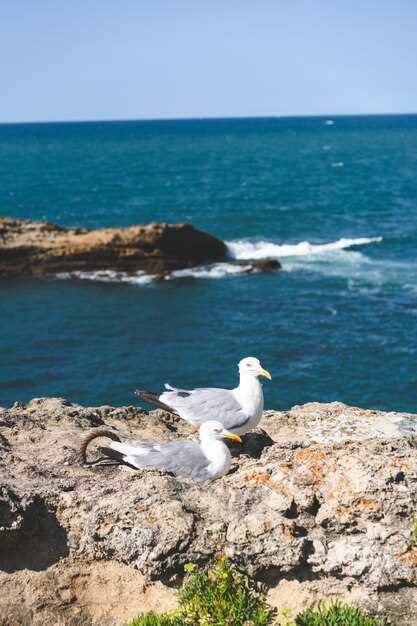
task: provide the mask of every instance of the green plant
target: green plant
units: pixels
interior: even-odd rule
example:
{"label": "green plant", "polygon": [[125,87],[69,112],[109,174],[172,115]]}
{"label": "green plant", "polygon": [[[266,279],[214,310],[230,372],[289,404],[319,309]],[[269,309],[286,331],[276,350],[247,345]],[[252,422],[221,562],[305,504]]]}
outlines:
{"label": "green plant", "polygon": [[296,626],[295,622],[294,621],[291,616],[291,611],[288,609],[281,609],[278,613],[278,626]]}
{"label": "green plant", "polygon": [[308,609],[302,613],[296,618],[295,622],[297,626],[389,626],[387,621],[383,618],[375,618],[366,615],[357,608],[336,601],[329,604],[324,604],[316,608],[312,608]]}
{"label": "green plant", "polygon": [[170,615],[169,613],[161,615],[158,615],[153,612],[149,612],[151,613],[144,614],[134,619],[128,626],[185,626],[185,622],[179,617],[174,614]]}
{"label": "green plant", "polygon": [[272,624],[274,611],[268,607],[264,600],[252,589],[246,576],[242,574],[223,557],[214,568],[208,571],[201,571],[192,563],[184,568],[188,575],[182,589],[178,592],[179,608],[173,612],[159,615],[152,612],[145,615],[138,616],[129,626],[268,626]]}
{"label": "green plant", "polygon": [[250,585],[247,577],[241,573],[223,557],[213,569],[206,571],[199,570],[195,564],[185,565],[186,580],[178,594],[179,608],[171,612],[159,615],[152,612],[138,616],[129,626],[272,626],[273,623],[282,626],[390,626],[384,618],[368,616],[356,608],[337,601],[304,611],[293,621],[288,611],[284,610],[278,614],[272,610]]}
{"label": "green plant", "polygon": [[180,607],[187,619],[187,623],[205,626],[243,626],[248,622],[253,626],[267,626],[272,623],[274,613],[267,605],[263,599],[258,596],[250,586],[247,577],[240,572],[224,558],[218,562],[217,566],[208,572],[194,570],[179,594]]}

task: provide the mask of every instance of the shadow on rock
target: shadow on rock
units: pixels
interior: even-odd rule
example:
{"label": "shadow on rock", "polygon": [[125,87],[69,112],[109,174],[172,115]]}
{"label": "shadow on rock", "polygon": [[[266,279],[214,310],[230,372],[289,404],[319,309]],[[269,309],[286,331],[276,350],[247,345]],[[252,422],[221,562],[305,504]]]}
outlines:
{"label": "shadow on rock", "polygon": [[48,509],[44,501],[36,496],[25,504],[22,504],[14,493],[9,491],[1,496],[0,503],[0,570],[10,573],[25,569],[36,571],[41,571],[68,555],[67,536],[65,529],[60,525],[54,512]]}
{"label": "shadow on rock", "polygon": [[275,443],[268,434],[264,431],[260,432],[251,432],[247,433],[241,437],[242,441],[242,444],[226,441],[227,444],[233,457],[238,457],[245,454],[253,458],[259,459],[261,456],[265,448],[269,447]]}

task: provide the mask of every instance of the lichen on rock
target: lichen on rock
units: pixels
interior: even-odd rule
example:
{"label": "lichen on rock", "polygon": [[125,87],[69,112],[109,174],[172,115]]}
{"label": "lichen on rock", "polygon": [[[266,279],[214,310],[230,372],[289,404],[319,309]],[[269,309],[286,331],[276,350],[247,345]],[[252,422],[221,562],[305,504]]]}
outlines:
{"label": "lichen on rock", "polygon": [[[225,477],[202,486],[153,471],[125,472],[116,467],[82,466],[79,454],[80,441],[94,428],[112,428],[124,438],[163,440],[193,435],[186,423],[161,411],[148,412],[135,407],[82,407],[62,399],[46,398],[0,410],[0,624],[68,624],[72,626],[121,625],[141,611],[173,607],[175,586],[181,579],[185,563],[212,564],[222,553],[266,588],[268,601],[279,608],[303,609],[312,601],[338,596],[372,611],[385,611],[397,626],[417,626],[417,572],[415,550],[410,540],[417,504],[416,416],[352,408],[339,403],[325,404],[311,403],[286,412],[266,411],[261,425],[269,436],[250,434],[235,460],[237,470]],[[92,592],[99,579],[107,593]],[[122,603],[115,600],[115,590],[119,590]]]}

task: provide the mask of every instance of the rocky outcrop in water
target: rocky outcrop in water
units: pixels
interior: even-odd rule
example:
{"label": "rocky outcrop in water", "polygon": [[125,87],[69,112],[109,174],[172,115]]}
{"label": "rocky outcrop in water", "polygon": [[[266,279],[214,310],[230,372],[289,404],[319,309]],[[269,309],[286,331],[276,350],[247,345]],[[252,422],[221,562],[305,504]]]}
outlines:
{"label": "rocky outcrop in water", "polygon": [[[227,245],[217,238],[188,224],[153,223],[122,228],[111,228],[92,230],[80,228],[64,228],[50,223],[0,217],[0,276],[23,276],[62,275],[75,278],[96,277],[114,280],[123,279],[128,275],[142,272],[157,280],[168,278],[173,271],[205,265],[223,260],[243,266],[242,273],[274,272],[282,267],[279,261],[271,259],[249,260],[239,261],[227,258]],[[105,272],[112,272],[111,277]]]}
{"label": "rocky outcrop in water", "polygon": [[[282,267],[281,263],[275,259],[260,259],[256,260],[249,261],[249,265],[245,273],[268,272],[274,272],[281,269]],[[248,261],[240,261],[239,263],[243,265],[248,265]]]}
{"label": "rocky outcrop in water", "polygon": [[110,270],[125,272],[143,271],[147,273],[156,274],[223,259],[227,253],[226,245],[220,240],[187,224],[176,224],[154,223],[123,228],[111,228],[92,230],[77,228],[65,228],[49,223],[0,217],[0,276],[33,275],[52,274],[66,272]]}
{"label": "rocky outcrop in water", "polygon": [[417,509],[417,415],[386,413],[348,407],[340,403],[303,405],[288,412],[266,411],[261,424],[267,434],[249,434],[235,459],[236,471],[202,487],[152,470],[132,473],[113,467],[82,467],[78,451],[81,439],[94,428],[112,428],[124,437],[166,440],[190,435],[188,424],[161,411],[149,413],[134,407],[113,407],[84,408],[62,399],[46,398],[0,410],[0,626],[58,625],[81,626],[120,626],[140,611],[151,609],[164,610],[175,604],[175,589],[186,562],[211,563],[222,552],[266,588],[270,604],[295,611],[329,595],[342,597],[371,611],[385,611],[397,626],[417,626],[417,548],[410,543],[411,528]]}

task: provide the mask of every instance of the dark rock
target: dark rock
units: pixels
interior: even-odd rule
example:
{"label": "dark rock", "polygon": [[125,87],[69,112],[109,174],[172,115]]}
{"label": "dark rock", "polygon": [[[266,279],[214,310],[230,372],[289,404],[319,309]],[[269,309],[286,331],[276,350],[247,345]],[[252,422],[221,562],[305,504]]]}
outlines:
{"label": "dark rock", "polygon": [[256,259],[254,260],[241,260],[235,261],[235,263],[245,267],[245,273],[270,272],[274,272],[282,269],[282,265],[278,260],[274,259]]}
{"label": "dark rock", "polygon": [[220,240],[187,224],[176,224],[154,223],[117,229],[113,228],[93,230],[77,228],[64,228],[50,223],[0,217],[0,276],[33,275],[51,274],[67,272],[110,270],[128,272],[142,271],[152,274],[162,274],[174,270],[223,259],[227,251],[225,244]]}
{"label": "dark rock", "polygon": [[272,259],[261,259],[259,260],[251,261],[253,267],[253,271],[266,272],[271,272],[276,271],[282,268],[281,264],[278,260]]}

